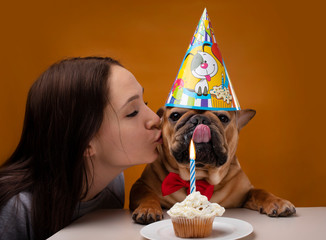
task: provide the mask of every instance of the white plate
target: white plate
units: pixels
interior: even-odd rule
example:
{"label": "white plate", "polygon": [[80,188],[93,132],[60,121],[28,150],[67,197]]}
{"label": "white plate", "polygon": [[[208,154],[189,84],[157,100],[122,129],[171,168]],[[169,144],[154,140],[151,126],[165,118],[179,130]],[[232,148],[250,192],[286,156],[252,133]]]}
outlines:
{"label": "white plate", "polygon": [[[252,225],[242,220],[232,218],[222,217],[216,217],[213,223],[212,234],[208,237],[204,239],[215,239],[219,240],[234,239],[238,239],[246,236],[250,234],[253,230]],[[175,236],[171,219],[167,220],[160,221],[150,224],[146,226],[141,229],[140,234],[144,237],[148,239],[155,240],[172,240],[189,239],[187,238],[179,238]],[[192,240],[199,239],[203,239],[204,238],[188,238]]]}

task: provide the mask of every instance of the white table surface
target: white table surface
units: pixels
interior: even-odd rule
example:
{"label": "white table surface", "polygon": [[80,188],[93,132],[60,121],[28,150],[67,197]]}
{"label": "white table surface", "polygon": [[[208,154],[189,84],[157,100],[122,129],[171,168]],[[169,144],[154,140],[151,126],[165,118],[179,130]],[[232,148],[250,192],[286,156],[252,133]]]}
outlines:
{"label": "white table surface", "polygon": [[[284,239],[295,240],[326,240],[326,207],[312,207],[310,208],[296,208],[297,212],[295,216],[291,217],[272,218],[254,211],[240,208],[232,209],[227,209],[223,217],[237,218],[249,222],[253,227],[253,232],[243,239],[247,240],[251,239],[276,240]],[[140,231],[143,226],[133,222],[130,211],[121,209],[119,210],[99,210],[88,214],[80,218],[65,228],[53,235],[49,240],[87,240],[121,240],[142,240],[146,239],[140,235]],[[164,219],[169,219],[169,216],[164,212]]]}

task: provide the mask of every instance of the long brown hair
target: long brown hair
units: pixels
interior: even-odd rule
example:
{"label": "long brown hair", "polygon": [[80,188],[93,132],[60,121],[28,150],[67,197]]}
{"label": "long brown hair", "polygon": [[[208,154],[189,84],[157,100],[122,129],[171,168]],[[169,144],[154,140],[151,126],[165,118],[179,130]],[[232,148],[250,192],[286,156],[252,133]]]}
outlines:
{"label": "long brown hair", "polygon": [[20,192],[25,191],[32,193],[32,208],[31,212],[33,228],[35,239],[44,239],[50,236],[70,223],[78,202],[87,194],[88,181],[86,173],[86,164],[84,160],[84,153],[90,141],[100,128],[103,118],[104,109],[108,102],[108,82],[111,64],[121,66],[119,62],[110,58],[88,57],[86,58],[76,58],[64,60],[53,65],[40,76],[32,86],[29,92],[26,105],[24,124],[20,141],[15,151],[7,161],[0,167],[0,210],[8,200]]}

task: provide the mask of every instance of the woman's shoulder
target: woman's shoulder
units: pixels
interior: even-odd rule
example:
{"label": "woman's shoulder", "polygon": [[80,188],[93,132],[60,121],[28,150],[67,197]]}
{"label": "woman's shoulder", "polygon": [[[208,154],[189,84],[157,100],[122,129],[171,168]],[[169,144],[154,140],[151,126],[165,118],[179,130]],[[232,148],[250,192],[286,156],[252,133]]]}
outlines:
{"label": "woman's shoulder", "polygon": [[31,219],[31,213],[32,197],[31,193],[27,192],[22,192],[12,197],[11,197],[5,205],[1,207],[0,214],[0,238],[7,239],[17,239],[21,237],[26,238],[32,238]]}
{"label": "woman's shoulder", "polygon": [[1,207],[1,214],[7,211],[10,211],[14,209],[19,212],[20,211],[30,211],[32,202],[32,196],[30,192],[21,192],[9,199],[7,203],[5,205]]}

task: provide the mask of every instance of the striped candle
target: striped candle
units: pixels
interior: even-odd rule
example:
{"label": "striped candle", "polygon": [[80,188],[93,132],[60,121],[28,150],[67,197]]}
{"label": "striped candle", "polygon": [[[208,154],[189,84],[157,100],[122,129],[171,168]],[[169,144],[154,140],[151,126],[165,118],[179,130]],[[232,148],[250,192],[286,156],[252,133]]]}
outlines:
{"label": "striped candle", "polygon": [[192,138],[190,144],[190,150],[189,148],[190,154],[190,193],[192,193],[196,191],[196,187],[195,180],[196,182],[195,171],[195,162],[196,154],[194,144]]}

